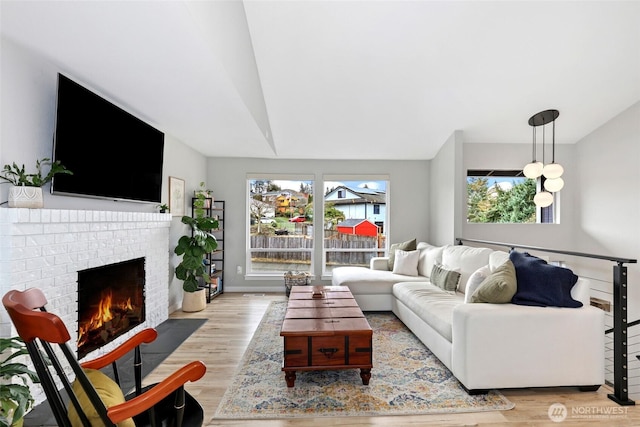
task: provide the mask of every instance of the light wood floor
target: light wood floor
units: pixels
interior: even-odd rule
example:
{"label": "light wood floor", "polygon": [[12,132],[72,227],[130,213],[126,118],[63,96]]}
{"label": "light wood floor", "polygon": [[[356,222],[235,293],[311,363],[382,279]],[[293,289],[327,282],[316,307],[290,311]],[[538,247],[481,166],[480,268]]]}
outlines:
{"label": "light wood floor", "polygon": [[[509,425],[531,426],[556,426],[568,423],[577,425],[640,426],[640,409],[635,406],[621,407],[606,397],[612,391],[607,387],[602,387],[596,392],[582,392],[572,388],[502,390],[505,396],[516,404],[515,409],[509,411],[413,416],[309,418],[281,420],[236,420],[211,420],[253,334],[270,302],[276,300],[287,300],[284,294],[255,294],[225,293],[211,302],[204,311],[196,313],[185,313],[178,311],[172,314],[171,318],[208,318],[208,322],[197,331],[174,353],[145,379],[145,383],[157,381],[165,377],[180,366],[192,360],[202,360],[207,366],[207,374],[199,382],[187,384],[187,388],[199,401],[205,409],[205,426],[258,426],[265,427],[288,426],[424,426],[431,425],[440,426]],[[555,403],[566,405],[568,417],[561,423],[552,422],[548,416],[548,408]]]}

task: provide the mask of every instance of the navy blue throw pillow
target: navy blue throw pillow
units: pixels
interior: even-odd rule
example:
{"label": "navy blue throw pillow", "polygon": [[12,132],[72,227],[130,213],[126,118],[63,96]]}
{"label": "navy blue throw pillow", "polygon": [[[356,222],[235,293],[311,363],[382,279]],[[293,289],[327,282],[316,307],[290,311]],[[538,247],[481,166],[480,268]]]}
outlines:
{"label": "navy blue throw pillow", "polygon": [[582,303],[573,299],[570,293],[578,278],[571,270],[549,264],[544,260],[526,253],[511,251],[509,257],[513,263],[516,271],[517,285],[517,290],[512,300],[514,304],[533,306],[548,306],[577,308],[582,307]]}

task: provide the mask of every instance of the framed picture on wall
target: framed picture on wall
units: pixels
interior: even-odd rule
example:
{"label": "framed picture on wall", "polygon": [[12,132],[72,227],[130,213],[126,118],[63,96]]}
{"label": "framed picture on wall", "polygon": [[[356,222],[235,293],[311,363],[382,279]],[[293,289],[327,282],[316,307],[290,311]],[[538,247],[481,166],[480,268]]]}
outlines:
{"label": "framed picture on wall", "polygon": [[182,179],[169,176],[169,208],[172,216],[184,216],[185,200],[185,181]]}

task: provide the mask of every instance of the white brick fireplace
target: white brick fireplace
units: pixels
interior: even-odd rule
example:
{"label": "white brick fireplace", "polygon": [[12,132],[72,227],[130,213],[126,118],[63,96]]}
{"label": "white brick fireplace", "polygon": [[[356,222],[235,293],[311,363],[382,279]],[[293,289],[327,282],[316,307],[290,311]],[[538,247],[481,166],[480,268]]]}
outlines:
{"label": "white brick fireplace", "polygon": [[[74,348],[78,325],[77,312],[77,272],[84,269],[106,265],[141,257],[145,257],[146,321],[104,348],[91,353],[87,358],[93,358],[116,346],[142,328],[157,326],[168,318],[169,240],[170,214],[131,212],[0,208],[0,292],[3,296],[10,289],[24,289],[35,287],[42,289],[49,302],[47,309],[59,315],[67,326],[72,338]],[[7,337],[16,334],[6,312],[3,307],[0,322],[0,336]]]}

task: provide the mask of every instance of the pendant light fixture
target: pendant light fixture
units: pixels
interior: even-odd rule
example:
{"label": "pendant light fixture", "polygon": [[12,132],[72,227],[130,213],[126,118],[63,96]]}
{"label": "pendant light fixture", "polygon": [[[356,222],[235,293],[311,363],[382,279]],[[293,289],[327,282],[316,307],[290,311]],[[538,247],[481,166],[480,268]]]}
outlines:
{"label": "pendant light fixture", "polygon": [[[534,198],[534,202],[537,206],[542,207],[550,206],[553,202],[554,197],[552,193],[559,191],[563,188],[564,182],[561,176],[564,171],[563,167],[559,164],[555,162],[555,121],[559,115],[559,111],[551,109],[543,111],[533,115],[527,123],[533,128],[533,158],[532,162],[526,165],[523,170],[524,174],[527,178],[536,179],[544,175],[544,190],[536,194]],[[543,166],[544,161],[545,135],[545,125],[552,123],[552,162]],[[543,155],[542,162],[538,162],[536,158],[536,148],[537,144],[536,129],[539,126],[543,126],[543,140],[542,144],[543,150]]]}

